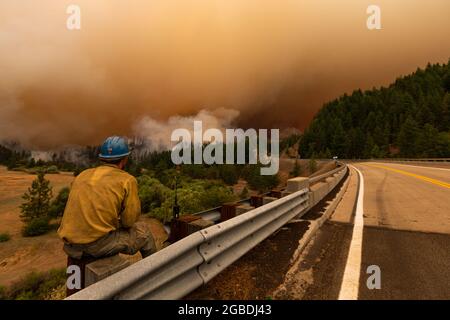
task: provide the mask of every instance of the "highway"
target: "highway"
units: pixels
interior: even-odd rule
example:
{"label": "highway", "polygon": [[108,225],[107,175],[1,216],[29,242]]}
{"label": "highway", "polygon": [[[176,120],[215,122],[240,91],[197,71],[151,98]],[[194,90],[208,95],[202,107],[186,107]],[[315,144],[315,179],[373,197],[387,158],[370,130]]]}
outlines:
{"label": "highway", "polygon": [[[297,271],[297,283],[302,283],[305,288],[301,295],[297,292],[287,296],[291,298],[316,299],[450,299],[450,169],[404,165],[390,163],[361,162],[351,165],[351,173],[348,188],[330,220],[321,229],[301,257],[302,262]],[[369,265],[379,267],[381,289],[368,289],[367,281],[374,271],[367,273]]]}

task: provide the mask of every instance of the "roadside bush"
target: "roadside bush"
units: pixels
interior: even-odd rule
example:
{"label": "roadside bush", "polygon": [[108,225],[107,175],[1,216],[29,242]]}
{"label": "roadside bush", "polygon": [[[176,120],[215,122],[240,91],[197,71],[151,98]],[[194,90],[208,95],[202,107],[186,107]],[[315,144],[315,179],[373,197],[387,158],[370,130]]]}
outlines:
{"label": "roadside bush", "polygon": [[148,213],[157,208],[160,207],[169,195],[171,190],[165,186],[158,180],[147,175],[143,175],[137,178],[139,187],[139,197],[141,201],[141,211],[144,213]]}
{"label": "roadside bush", "polygon": [[9,241],[10,239],[10,235],[7,233],[1,233],[0,236],[0,243],[3,242]]}
{"label": "roadside bush", "polygon": [[22,230],[22,235],[25,237],[32,237],[42,235],[50,231],[51,227],[49,224],[49,218],[47,217],[41,217],[39,218],[35,218],[26,223],[23,229]]}
{"label": "roadside bush", "polygon": [[231,187],[227,187],[220,183],[209,182],[203,185],[203,191],[200,196],[200,204],[203,210],[220,206],[225,203],[232,202],[237,200],[235,195],[234,195]]}
{"label": "roadside bush", "polygon": [[[223,203],[235,201],[236,198],[232,191],[232,189],[219,180],[197,180],[182,176],[179,181],[177,193],[177,198],[181,214],[190,214],[194,213],[222,205]],[[139,195],[141,202],[141,211],[164,222],[170,221],[172,217],[172,210],[175,203],[175,190],[167,187],[155,178],[145,175],[138,177],[139,191]]]}
{"label": "roadside bush", "polygon": [[73,171],[73,176],[76,177],[84,170],[84,168],[78,167],[76,167]]}
{"label": "roadside bush", "polygon": [[264,192],[276,187],[279,183],[278,175],[261,175],[260,170],[261,167],[258,165],[252,165],[247,168],[245,174],[245,178],[252,190],[257,190],[260,192]]}

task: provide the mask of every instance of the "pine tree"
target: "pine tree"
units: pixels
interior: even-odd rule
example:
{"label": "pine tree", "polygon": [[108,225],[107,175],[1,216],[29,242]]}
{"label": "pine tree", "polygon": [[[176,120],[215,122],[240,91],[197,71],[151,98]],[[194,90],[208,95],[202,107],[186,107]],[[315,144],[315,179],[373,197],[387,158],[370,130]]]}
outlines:
{"label": "pine tree", "polygon": [[438,157],[438,153],[437,146],[438,148],[439,131],[431,124],[427,123],[421,131],[420,136],[418,140],[419,156],[422,157]]}
{"label": "pine tree", "polygon": [[45,179],[45,175],[44,172],[40,171],[37,176],[37,178],[33,181],[31,186],[28,190],[23,196],[25,202],[20,206],[22,214],[21,215],[22,220],[27,223],[37,218],[42,218],[47,217],[50,205],[50,201],[52,197],[52,188],[49,180]]}
{"label": "pine tree", "polygon": [[331,149],[335,155],[339,156],[341,158],[345,158],[347,154],[348,147],[347,136],[345,131],[344,130],[340,121],[337,121],[337,124],[334,131],[333,136],[333,140],[332,144]]}
{"label": "pine tree", "polygon": [[372,137],[369,132],[366,139],[365,149],[363,155],[363,157],[367,159],[372,157],[372,152],[374,148],[375,145],[374,141]]}
{"label": "pine tree", "polygon": [[413,157],[417,155],[418,148],[417,143],[419,135],[419,128],[417,123],[410,115],[405,121],[402,126],[398,136],[398,146],[399,144],[401,154],[405,157]]}

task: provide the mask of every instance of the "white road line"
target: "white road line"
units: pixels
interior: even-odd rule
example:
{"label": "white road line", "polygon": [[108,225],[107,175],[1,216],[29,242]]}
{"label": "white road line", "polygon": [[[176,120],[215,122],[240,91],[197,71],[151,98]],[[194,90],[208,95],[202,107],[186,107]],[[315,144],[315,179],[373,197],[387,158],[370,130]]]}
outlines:
{"label": "white road line", "polygon": [[354,224],[351,242],[344,273],[338,300],[358,300],[359,283],[362,255],[362,245],[364,221],[363,216],[364,181],[362,173],[355,167],[350,165],[353,169],[357,171],[359,176],[359,187]]}

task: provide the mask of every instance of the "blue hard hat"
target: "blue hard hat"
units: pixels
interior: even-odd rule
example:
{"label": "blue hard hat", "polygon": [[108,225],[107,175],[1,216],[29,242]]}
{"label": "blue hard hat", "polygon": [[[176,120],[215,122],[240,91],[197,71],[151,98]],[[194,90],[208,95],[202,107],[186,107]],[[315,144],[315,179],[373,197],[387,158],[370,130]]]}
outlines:
{"label": "blue hard hat", "polygon": [[106,139],[102,145],[100,150],[99,159],[111,160],[123,158],[130,154],[130,150],[128,144],[123,137],[116,136],[111,136]]}

